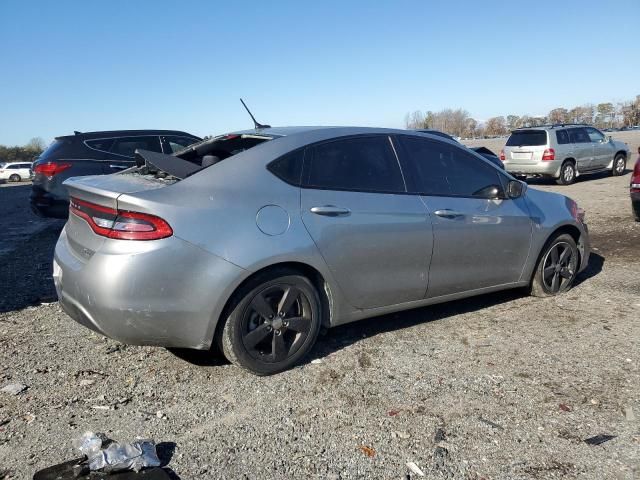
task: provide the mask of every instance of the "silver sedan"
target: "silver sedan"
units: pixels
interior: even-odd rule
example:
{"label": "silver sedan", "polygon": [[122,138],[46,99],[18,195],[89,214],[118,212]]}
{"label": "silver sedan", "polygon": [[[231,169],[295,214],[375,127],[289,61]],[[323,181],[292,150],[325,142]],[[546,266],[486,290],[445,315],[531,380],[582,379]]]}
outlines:
{"label": "silver sedan", "polygon": [[440,137],[411,131],[347,127],[260,128],[214,137],[170,156],[138,150],[135,168],[107,176],[76,177],[65,181],[71,197],[69,218],[55,249],[54,278],[61,307],[76,321],[107,336],[129,344],[221,350],[230,361],[259,375],[276,373],[297,364],[313,347],[320,329],[370,317],[509,288],[526,287],[536,296],[556,295],[568,290],[589,259],[589,240],[582,210],[566,196],[531,189],[476,153]]}

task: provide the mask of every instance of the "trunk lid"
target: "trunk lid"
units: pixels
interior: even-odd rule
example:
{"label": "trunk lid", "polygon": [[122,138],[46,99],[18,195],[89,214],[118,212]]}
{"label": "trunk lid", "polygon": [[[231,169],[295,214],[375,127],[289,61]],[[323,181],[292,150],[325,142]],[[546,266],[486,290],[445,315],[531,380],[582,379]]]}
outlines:
{"label": "trunk lid", "polygon": [[[152,175],[139,174],[136,168],[129,171],[110,175],[105,175],[70,178],[63,183],[68,190],[73,206],[74,200],[78,203],[85,202],[114,211],[118,210],[118,199],[121,195],[138,193],[163,188],[174,183],[176,179],[158,178]],[[103,245],[107,238],[96,233],[92,229],[87,220],[70,211],[68,220],[65,227],[68,245],[71,250],[79,259],[88,260]]]}

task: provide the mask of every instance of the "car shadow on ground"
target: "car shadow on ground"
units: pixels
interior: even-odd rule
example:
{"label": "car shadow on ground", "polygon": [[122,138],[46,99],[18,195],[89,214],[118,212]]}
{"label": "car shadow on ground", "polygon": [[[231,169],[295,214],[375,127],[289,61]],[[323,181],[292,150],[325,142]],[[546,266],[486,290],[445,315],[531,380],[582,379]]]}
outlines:
{"label": "car shadow on ground", "polygon": [[[602,171],[602,172],[591,174],[583,174],[576,178],[575,183],[579,183],[584,181],[595,180],[611,177],[611,173],[608,171]],[[530,177],[526,179],[526,183],[533,186],[540,185],[558,185],[555,179],[548,177]],[[627,168],[620,176],[625,176],[633,170],[631,170]]]}
{"label": "car shadow on ground", "polygon": [[[474,312],[480,312],[489,307],[509,302],[527,296],[527,288],[516,288],[462,299],[365,319],[323,331],[311,353],[302,363],[306,364],[315,359],[322,358],[366,338],[393,331],[405,329],[421,324],[444,319],[456,315]],[[206,367],[214,367],[230,364],[215,345],[209,350],[199,350],[170,348],[166,349],[180,359],[197,366]],[[587,268],[577,276],[574,287],[598,275],[602,270],[605,258],[596,253],[592,253]]]}

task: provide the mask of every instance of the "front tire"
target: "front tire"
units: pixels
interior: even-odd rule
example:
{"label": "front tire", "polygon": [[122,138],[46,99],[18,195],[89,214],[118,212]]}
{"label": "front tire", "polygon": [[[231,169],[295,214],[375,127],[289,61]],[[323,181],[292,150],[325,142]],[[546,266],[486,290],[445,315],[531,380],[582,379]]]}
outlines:
{"label": "front tire", "polygon": [[554,296],[564,292],[570,289],[578,272],[579,262],[579,254],[577,246],[574,239],[569,234],[560,234],[550,239],[545,246],[539,260],[532,280],[530,294],[537,297],[545,297]]}
{"label": "front tire", "polygon": [[12,174],[11,176],[10,174],[9,181],[12,182],[20,182],[21,180],[21,179],[20,175],[16,174]]}
{"label": "front tire", "polygon": [[560,185],[569,185],[575,182],[576,178],[576,169],[575,164],[571,161],[565,161],[562,166],[560,170],[560,175],[558,179],[556,179],[556,183]]}
{"label": "front tire", "polygon": [[614,159],[612,168],[611,172],[613,176],[618,176],[623,175],[626,169],[626,158],[623,154],[618,154]]}
{"label": "front tire", "polygon": [[274,374],[293,367],[311,350],[317,338],[322,322],[322,310],[320,297],[315,287],[307,278],[289,270],[275,270],[258,276],[251,281],[235,295],[230,312],[222,329],[220,341],[223,353],[230,362],[260,376]]}

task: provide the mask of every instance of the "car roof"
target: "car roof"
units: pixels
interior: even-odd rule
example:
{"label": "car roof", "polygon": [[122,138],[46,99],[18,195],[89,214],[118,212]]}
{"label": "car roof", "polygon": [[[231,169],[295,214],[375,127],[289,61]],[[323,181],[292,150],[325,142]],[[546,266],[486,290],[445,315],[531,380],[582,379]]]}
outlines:
{"label": "car roof", "polygon": [[141,130],[117,130],[103,131],[81,132],[76,132],[72,135],[67,135],[56,137],[56,139],[67,139],[80,138],[84,140],[88,139],[107,138],[113,137],[132,136],[157,135],[169,135],[186,136],[194,138],[200,138],[192,134],[183,131],[156,129],[145,129]]}
{"label": "car roof", "polygon": [[[261,135],[274,138],[312,133],[323,137],[334,136],[338,137],[342,136],[364,134],[419,134],[434,135],[430,133],[413,130],[398,129],[379,127],[339,126],[286,126],[284,127],[272,127],[256,129],[252,129],[230,132],[224,135]],[[437,135],[440,138],[444,138]]]}

